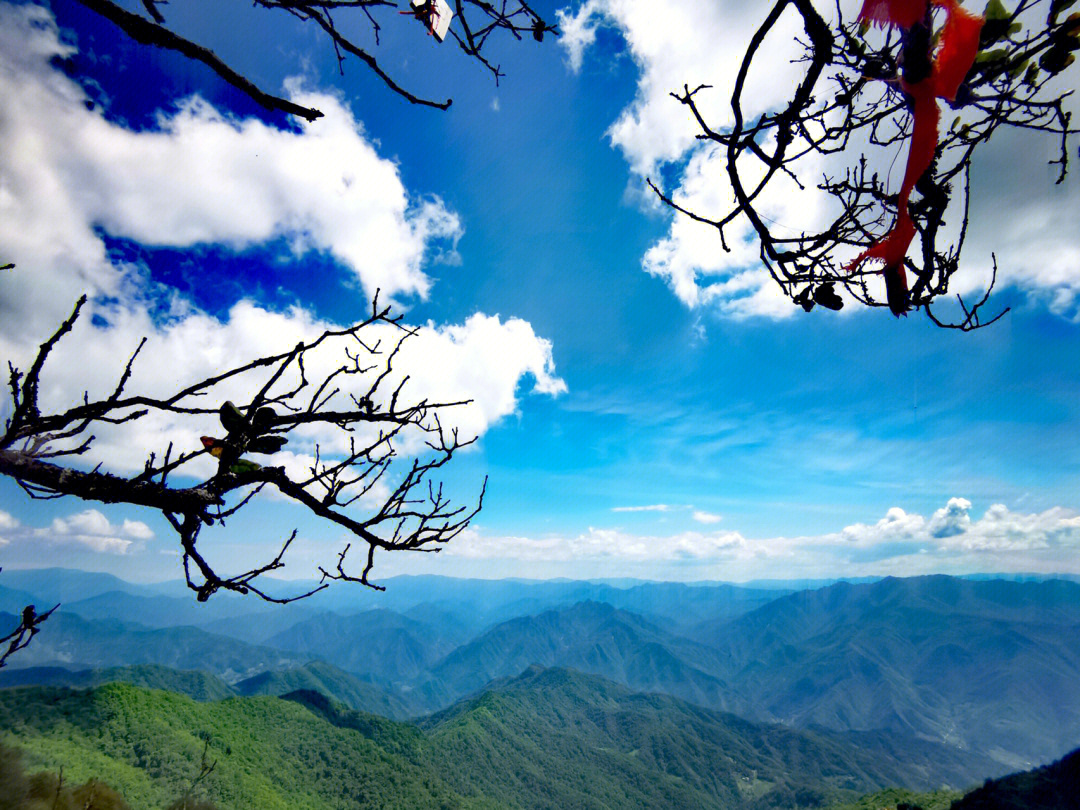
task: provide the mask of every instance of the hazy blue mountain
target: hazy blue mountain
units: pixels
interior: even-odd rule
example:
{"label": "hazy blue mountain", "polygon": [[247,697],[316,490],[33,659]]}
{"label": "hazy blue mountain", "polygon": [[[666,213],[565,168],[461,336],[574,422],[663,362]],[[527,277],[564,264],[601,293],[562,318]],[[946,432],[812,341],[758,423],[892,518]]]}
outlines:
{"label": "hazy blue mountain", "polygon": [[721,655],[710,648],[670,634],[635,614],[596,602],[583,602],[571,607],[514,619],[497,625],[473,641],[457,649],[431,669],[430,677],[418,687],[433,705],[445,705],[484,686],[488,681],[517,674],[531,665],[568,667],[595,674],[640,690],[665,692],[710,707],[724,708],[726,685],[711,673],[721,670]]}
{"label": "hazy blue mountain", "polygon": [[267,639],[267,645],[322,659],[343,669],[384,683],[399,684],[410,682],[453,649],[455,645],[446,639],[432,626],[388,610],[372,610],[344,617],[333,613],[324,613],[301,622]]}
{"label": "hazy blue mountain", "polygon": [[138,595],[149,595],[154,593],[154,587],[127,582],[110,574],[60,568],[28,569],[15,569],[5,568],[0,575],[3,586],[31,593],[38,602],[51,605],[69,600],[83,599],[112,591],[118,591]]}
{"label": "hazy blue mountain", "polygon": [[[208,632],[233,638],[252,644],[266,644],[268,639],[320,613],[312,610],[305,604],[276,605],[279,610],[253,612],[253,611],[197,623],[198,627]],[[258,609],[254,604],[246,607]]]}
{"label": "hazy blue mountain", "polygon": [[289,611],[289,605],[280,605],[253,600],[230,594],[201,603],[191,596],[138,595],[119,591],[111,591],[87,598],[63,603],[63,612],[76,614],[87,619],[117,619],[136,622],[149,627],[200,626],[219,624],[226,626],[238,617],[254,613],[264,621],[271,615],[285,616],[294,623],[306,614],[302,607]]}
{"label": "hazy blue mountain", "polygon": [[[53,570],[42,572],[3,571],[0,598],[20,610],[28,594],[43,605],[56,588],[77,586],[94,594],[65,604],[28,649],[11,660],[13,666],[55,665],[84,669],[143,663],[209,671],[232,683],[263,673],[294,669],[316,658],[388,690],[386,713],[441,708],[534,664],[573,667],[643,691],[664,692],[705,707],[799,727],[877,735],[880,743],[916,737],[990,755],[1012,770],[1048,761],[1080,743],[1080,583],[1024,575],[1008,579],[929,577],[846,583],[795,593],[713,584],[448,579],[428,576],[392,578],[384,594],[361,588],[331,588],[302,603],[279,607],[244,598],[216,598],[206,605],[166,595],[174,585],[129,586],[110,576]],[[283,691],[300,674],[264,677],[267,691]],[[137,615],[140,622],[162,625],[157,631],[129,623]],[[191,617],[203,628],[174,626]],[[312,680],[295,681],[296,688],[314,688]],[[67,614],[69,606],[97,619]],[[283,592],[301,585],[282,583]]]}
{"label": "hazy blue mountain", "polygon": [[59,667],[34,667],[19,669],[8,667],[0,670],[0,689],[27,685],[60,686],[85,689],[108,683],[126,683],[149,689],[158,689],[182,694],[199,701],[220,700],[237,694],[223,680],[205,671],[182,671],[156,665],[134,665],[128,666],[74,671]]}
{"label": "hazy blue mountain", "polygon": [[[0,585],[0,611],[15,614],[21,614],[24,607],[33,603],[41,612],[51,607],[56,603],[45,604],[45,602],[29,592],[7,587]],[[4,634],[9,631],[5,630]]]}
{"label": "hazy blue mountain", "polygon": [[[10,667],[59,666],[75,670],[139,664],[158,664],[180,670],[195,667],[219,676],[227,682],[233,682],[265,670],[299,665],[309,657],[293,655],[269,648],[250,645],[190,627],[151,629],[133,623],[116,620],[87,620],[73,614],[58,612],[48,620],[30,645],[8,661]],[[15,622],[16,618],[9,614],[0,614],[0,627]]]}
{"label": "hazy blue mountain", "polygon": [[264,672],[233,684],[234,693],[242,696],[261,695],[282,695],[300,690],[316,692],[327,696],[354,709],[398,720],[403,720],[420,713],[417,707],[412,706],[402,699],[391,695],[373,684],[364,682],[332,665],[317,661],[298,667]]}
{"label": "hazy blue mountain", "polygon": [[[791,591],[791,587],[750,588],[723,583],[701,583],[695,584],[631,581],[617,583],[602,581],[505,579],[501,580],[463,579],[425,575],[392,577],[382,582],[388,589],[383,593],[361,588],[335,587],[316,594],[304,603],[309,609],[347,614],[378,608],[415,615],[414,609],[425,606],[457,614],[466,619],[469,630],[476,631],[514,617],[534,614],[584,601],[598,601],[682,624],[697,622],[709,617],[739,615]],[[306,583],[291,583],[298,591]]]}
{"label": "hazy blue mountain", "polygon": [[230,685],[220,678],[206,671],[178,670],[155,664],[76,670],[53,666],[0,669],[0,689],[24,686],[58,686],[85,689],[108,683],[126,683],[149,689],[159,689],[185,695],[199,701],[216,700],[239,696],[266,695],[276,696],[299,690],[317,691],[355,709],[395,719],[406,719],[421,713],[421,709],[409,703],[324,662],[314,661],[304,665],[265,671]]}
{"label": "hazy blue mountain", "polygon": [[[271,605],[252,598],[222,593],[206,604],[197,604],[191,593],[180,580],[149,584],[130,584],[107,574],[61,569],[39,569],[3,572],[1,586],[32,594],[37,602],[63,603],[66,609],[88,618],[131,618],[137,608],[146,611],[141,623],[162,626],[222,624],[222,619],[274,615],[278,632],[285,629],[288,621],[277,617],[292,611],[304,613],[302,618],[326,611],[346,615],[377,609],[390,610],[423,620],[423,612],[452,613],[464,634],[475,634],[500,621],[586,601],[599,601],[681,626],[712,618],[737,616],[793,590],[781,583],[768,587],[745,587],[722,583],[670,583],[633,580],[586,581],[568,580],[482,580],[429,576],[400,576],[387,579],[385,593],[362,587],[339,586],[321,591],[303,602],[285,606]],[[277,581],[271,589],[276,596],[296,595],[313,586],[308,581]],[[150,600],[146,602],[118,598],[118,593]]]}
{"label": "hazy blue mountain", "polygon": [[1009,767],[1048,761],[1076,744],[1080,728],[1080,584],[1062,581],[1024,582],[966,580],[946,577],[919,577],[859,585],[841,584],[789,595],[698,637],[711,643],[726,664],[722,671],[735,693],[737,710],[751,717],[838,730],[883,729],[900,731],[987,752]]}

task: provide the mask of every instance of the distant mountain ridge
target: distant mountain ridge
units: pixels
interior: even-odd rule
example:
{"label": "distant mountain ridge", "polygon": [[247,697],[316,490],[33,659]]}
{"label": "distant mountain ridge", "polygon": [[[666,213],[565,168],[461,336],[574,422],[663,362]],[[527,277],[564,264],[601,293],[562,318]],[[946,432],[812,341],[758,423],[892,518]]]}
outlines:
{"label": "distant mountain ridge", "polygon": [[723,625],[710,642],[733,668],[724,672],[737,697],[734,703],[740,713],[762,720],[776,720],[802,727],[819,726],[836,730],[881,729],[901,731],[988,752],[1010,767],[1048,761],[1080,740],[1080,584],[1062,581],[1034,582],[978,581],[941,577],[889,578],[867,585],[840,584],[787,596]]}
{"label": "distant mountain ridge", "polygon": [[[58,612],[52,616],[27,648],[21,651],[11,665],[21,668],[32,666],[60,666],[71,669],[89,669],[132,664],[158,664],[176,669],[183,669],[195,664],[230,683],[267,670],[304,664],[306,658],[270,648],[244,644],[236,640],[214,635],[192,627],[179,627],[154,629],[116,619],[87,620],[70,613]],[[14,626],[19,620],[13,615],[0,613],[0,626]]]}
{"label": "distant mountain ridge", "polygon": [[582,602],[577,605],[532,616],[513,619],[496,626],[441,660],[419,688],[443,705],[479,689],[492,680],[515,675],[531,665],[566,667],[597,675],[642,691],[661,691],[706,706],[723,708],[726,685],[710,673],[723,666],[719,654],[707,647],[669,633],[637,615],[599,602]]}
{"label": "distant mountain ridge", "polygon": [[125,683],[147,689],[157,689],[181,694],[201,702],[227,699],[231,697],[265,695],[276,696],[300,690],[319,692],[354,709],[380,715],[397,720],[403,720],[421,713],[420,709],[325,662],[315,661],[303,665],[289,668],[268,670],[231,684],[208,672],[197,670],[178,670],[155,664],[147,664],[80,670],[72,670],[60,667],[0,668],[0,689],[32,685],[88,689],[111,683]]}
{"label": "distant mountain ridge", "polygon": [[[135,593],[115,597],[119,619],[108,616],[117,581],[92,575],[97,596],[65,604],[28,649],[11,660],[11,666],[61,666],[86,670],[140,663],[209,671],[234,686],[247,679],[265,689],[316,688],[355,705],[366,691],[365,706],[399,717],[442,709],[532,665],[570,668],[610,679],[635,690],[671,695],[714,710],[730,711],[753,720],[878,740],[919,738],[995,758],[997,772],[1045,763],[1080,744],[1080,583],[1022,576],[1005,579],[926,577],[837,584],[793,593],[717,585],[459,580],[424,577],[396,578],[388,594],[348,592],[281,608],[237,597],[202,615],[194,612],[206,606],[134,587]],[[320,658],[349,676],[324,677],[300,670]],[[123,621],[134,615],[166,626],[151,630]],[[79,607],[101,617],[89,622],[64,611]],[[206,618],[200,629],[178,626],[177,618]]]}

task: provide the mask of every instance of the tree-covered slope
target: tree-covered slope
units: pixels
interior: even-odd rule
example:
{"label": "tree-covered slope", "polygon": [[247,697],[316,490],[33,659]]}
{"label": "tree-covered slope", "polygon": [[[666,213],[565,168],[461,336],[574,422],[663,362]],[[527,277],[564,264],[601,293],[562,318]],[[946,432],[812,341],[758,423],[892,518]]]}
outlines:
{"label": "tree-covered slope", "polygon": [[313,691],[292,692],[286,700],[256,696],[202,704],[179,695],[116,683],[89,690],[31,687],[0,690],[0,742],[25,749],[30,769],[63,769],[74,783],[96,778],[118,789],[133,808],[162,806],[186,787],[198,771],[205,740],[215,767],[204,794],[223,808],[312,809],[356,807],[643,808],[740,808],[813,806],[909,779],[903,765],[873,751],[815,735],[751,723],[661,695],[635,693],[614,683],[572,671],[534,668],[423,722],[419,727],[356,711]]}
{"label": "tree-covered slope", "polygon": [[333,613],[324,613],[303,621],[267,639],[266,645],[323,660],[347,671],[371,677],[382,683],[394,684],[411,681],[456,647],[430,625],[388,610],[372,610],[344,617]]}
{"label": "tree-covered slope", "polygon": [[[634,767],[673,778],[688,806],[725,806],[751,798],[782,803],[797,795],[821,801],[840,790],[862,792],[891,783],[925,787],[951,781],[956,776],[945,761],[929,774],[916,774],[904,764],[868,747],[860,747],[839,739],[750,722],[663,695],[637,693],[609,681],[569,670],[532,668],[518,677],[494,685],[482,695],[422,721],[450,768],[441,772],[450,783],[462,789],[454,777],[469,761],[487,761],[488,766],[478,770],[479,778],[500,785],[496,794],[527,783],[535,772],[550,770],[552,757],[571,762],[609,756],[613,766],[627,769],[619,781],[624,785]],[[710,797],[710,805],[700,805],[702,794]]]}
{"label": "tree-covered slope", "polygon": [[352,708],[394,719],[402,720],[420,713],[418,708],[370,683],[366,683],[352,675],[324,662],[316,661],[299,667],[264,672],[234,684],[235,692],[240,695],[281,695],[302,690],[318,692]]}
{"label": "tree-covered slope", "polygon": [[942,790],[926,793],[919,793],[901,788],[889,788],[861,797],[857,800],[831,806],[827,810],[950,810],[954,802],[963,795],[960,791]]}
{"label": "tree-covered slope", "polygon": [[133,808],[162,807],[187,786],[199,771],[204,740],[209,740],[208,754],[217,765],[205,783],[207,795],[222,807],[268,810],[328,810],[332,808],[453,808],[484,805],[461,799],[432,772],[400,755],[392,753],[356,731],[333,726],[298,704],[270,697],[236,698],[214,703],[199,703],[183,696],[120,684],[112,684],[88,691],[32,687],[0,691],[0,741],[26,751],[29,769],[64,767],[65,778],[77,782],[96,777],[120,791]]}
{"label": "tree-covered slope", "polygon": [[639,690],[662,692],[712,708],[726,708],[726,685],[713,674],[722,666],[721,656],[714,650],[666,631],[637,615],[599,602],[583,602],[570,607],[502,622],[465,646],[460,647],[436,665],[420,687],[432,706],[444,706],[483,687],[492,680],[516,675],[535,663],[547,667],[566,667],[594,674]]}
{"label": "tree-covered slope", "polygon": [[108,683],[127,683],[150,689],[159,689],[185,695],[199,701],[223,700],[236,694],[223,680],[207,672],[188,670],[181,671],[157,665],[134,665],[123,667],[114,667],[74,671],[59,667],[34,667],[19,669],[6,667],[0,671],[0,688],[30,685],[51,686],[60,686],[85,689]]}

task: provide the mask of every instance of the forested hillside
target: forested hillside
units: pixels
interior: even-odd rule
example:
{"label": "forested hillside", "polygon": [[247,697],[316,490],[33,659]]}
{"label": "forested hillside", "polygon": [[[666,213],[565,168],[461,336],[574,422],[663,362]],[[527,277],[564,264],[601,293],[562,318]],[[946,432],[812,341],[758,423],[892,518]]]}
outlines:
{"label": "forested hillside", "polygon": [[99,779],[116,788],[133,807],[162,806],[198,774],[204,741],[216,766],[205,784],[208,797],[225,807],[314,808],[363,807],[603,807],[703,808],[816,806],[892,783],[923,784],[957,777],[954,763],[925,763],[916,767],[839,740],[754,723],[702,709],[667,696],[638,694],[607,681],[570,671],[534,669],[414,726],[355,711],[310,690],[291,693],[287,698],[253,697],[201,703],[176,694],[115,683],[88,690],[36,687],[0,689],[0,740],[25,751],[30,769],[63,769],[71,780]]}

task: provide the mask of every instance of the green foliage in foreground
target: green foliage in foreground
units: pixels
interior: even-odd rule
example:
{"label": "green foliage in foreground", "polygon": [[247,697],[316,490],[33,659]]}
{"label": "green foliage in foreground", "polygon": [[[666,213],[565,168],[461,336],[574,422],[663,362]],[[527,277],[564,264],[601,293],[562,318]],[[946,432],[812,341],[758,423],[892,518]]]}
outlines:
{"label": "green foliage in foreground", "polygon": [[[824,807],[890,783],[897,784],[897,763],[870,751],[816,735],[756,724],[660,695],[638,694],[602,679],[569,670],[534,668],[415,726],[352,710],[314,691],[293,692],[284,699],[258,696],[199,703],[181,695],[115,683],[84,691],[52,687],[24,687],[0,690],[0,742],[25,750],[27,768],[62,772],[73,786],[94,778],[116,789],[135,810],[166,808],[191,785],[205,759],[215,767],[199,784],[199,794],[224,808],[271,810],[335,810],[347,808],[575,809],[634,808],[754,810]],[[927,810],[945,810],[954,794],[918,795],[893,791],[845,806],[845,810],[879,810],[906,802]]]}
{"label": "green foliage in foreground", "polygon": [[942,790],[925,793],[920,793],[898,788],[890,788],[863,797],[852,803],[834,805],[827,810],[950,810],[954,802],[964,794],[958,791]]}
{"label": "green foliage in foreground", "polygon": [[[43,771],[31,776],[24,771],[21,751],[0,744],[0,810],[132,810],[121,795],[107,785],[95,779],[90,779],[82,784],[73,784],[65,780],[62,770],[57,772]],[[189,793],[172,803],[167,810],[218,810],[212,803],[195,798]]]}
{"label": "green foliage in foreground", "polygon": [[77,783],[94,777],[116,788],[134,808],[166,807],[199,773],[204,741],[208,741],[208,757],[217,764],[204,783],[206,794],[223,807],[268,810],[335,810],[339,808],[463,808],[472,806],[416,764],[388,752],[359,733],[330,725],[299,705],[269,697],[231,699],[215,703],[198,703],[177,694],[144,690],[125,684],[111,684],[89,691],[33,687],[0,691],[0,741],[24,749],[29,766],[56,771],[63,765],[65,777]]}

